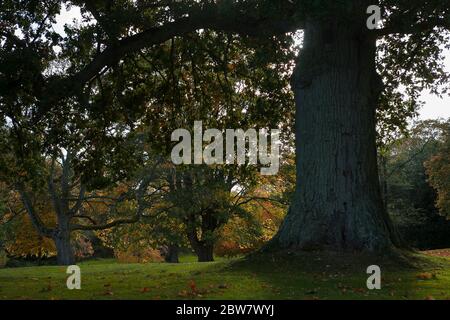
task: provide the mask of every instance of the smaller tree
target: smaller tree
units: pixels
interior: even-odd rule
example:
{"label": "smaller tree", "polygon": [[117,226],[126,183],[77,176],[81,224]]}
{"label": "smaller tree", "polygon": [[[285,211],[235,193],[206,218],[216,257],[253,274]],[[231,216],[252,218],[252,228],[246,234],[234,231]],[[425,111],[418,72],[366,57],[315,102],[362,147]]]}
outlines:
{"label": "smaller tree", "polygon": [[[7,236],[5,240],[5,248],[9,256],[15,258],[32,258],[40,260],[47,257],[56,256],[56,251],[55,244],[52,239],[41,236],[36,230],[27,216],[23,214],[21,214],[10,221],[8,227]],[[39,208],[41,218],[44,223],[49,226],[55,226],[55,220],[52,213],[43,211]]]}
{"label": "smaller tree", "polygon": [[[65,155],[61,153],[60,157],[41,162],[47,165],[41,167],[43,174],[47,179],[47,183],[43,185],[33,185],[35,178],[28,181],[24,179],[17,179],[12,186],[17,192],[32,224],[40,237],[48,238],[53,240],[56,248],[58,265],[70,265],[76,261],[71,242],[71,234],[76,231],[91,231],[108,229],[118,225],[134,223],[140,219],[143,210],[150,205],[145,198],[148,189],[154,177],[153,175],[146,175],[129,184],[115,184],[102,190],[88,190],[88,186],[83,180],[82,175],[73,169],[76,163],[75,154],[68,151]],[[47,217],[54,223],[48,223],[38,205],[43,203],[51,203],[51,207],[46,211]]]}
{"label": "smaller tree", "polygon": [[247,253],[261,249],[270,242],[279,230],[292,197],[295,189],[296,168],[295,167],[295,157],[289,145],[285,145],[284,156],[281,160],[279,174],[272,176],[258,176],[252,189],[242,196],[243,203],[240,215],[233,216],[221,230],[219,240],[217,244],[215,252],[221,256],[233,256]]}
{"label": "smaller tree", "polygon": [[240,173],[222,166],[189,166],[173,168],[167,175],[170,190],[166,199],[171,203],[172,207],[169,211],[170,216],[184,225],[185,234],[190,245],[198,257],[198,262],[208,262],[214,260],[214,246],[217,241],[221,229],[233,216],[246,214],[242,206],[249,201],[244,197],[253,186],[252,179],[246,179],[244,173]]}
{"label": "smaller tree", "polygon": [[[405,243],[409,246],[421,249],[427,249],[448,246],[450,238],[448,237],[450,224],[440,215],[436,204],[439,196],[435,189],[430,184],[430,160],[441,152],[448,123],[434,120],[416,122],[409,130],[408,134],[394,140],[379,153],[380,159],[381,179],[383,187],[385,204],[388,212],[393,219]],[[444,157],[442,163],[449,162]]]}
{"label": "smaller tree", "polygon": [[436,191],[429,185],[427,172],[424,163],[437,153],[441,147],[443,134],[446,124],[439,121],[429,120],[415,123],[408,134],[394,141],[380,153],[381,163],[381,177],[384,193],[384,197],[389,213],[395,217],[398,222],[405,221],[411,219],[416,221],[435,217],[438,212],[435,206],[436,198]]}
{"label": "smaller tree", "polygon": [[438,153],[425,163],[425,166],[427,170],[428,180],[431,185],[437,192],[437,200],[436,205],[439,209],[441,214],[446,217],[450,217],[450,121],[447,121],[446,125],[446,129],[443,135],[443,141]]}

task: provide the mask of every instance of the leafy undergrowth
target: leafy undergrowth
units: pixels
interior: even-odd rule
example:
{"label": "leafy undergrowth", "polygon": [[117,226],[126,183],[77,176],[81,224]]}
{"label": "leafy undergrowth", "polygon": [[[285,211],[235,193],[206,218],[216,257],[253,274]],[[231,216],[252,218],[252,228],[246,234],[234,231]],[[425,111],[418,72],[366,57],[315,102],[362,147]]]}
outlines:
{"label": "leafy undergrowth", "polygon": [[[121,264],[111,260],[102,260],[79,263],[82,273],[82,289],[71,291],[66,288],[66,267],[38,267],[7,269],[0,269],[0,299],[313,299],[450,299],[450,258],[442,254],[438,257],[430,255],[418,255],[414,258],[419,262],[413,267],[361,256],[352,256],[324,254],[278,255],[270,255],[256,256],[245,259],[223,260],[212,263],[204,263],[186,262],[176,265],[158,263],[152,264]],[[380,265],[382,272],[382,289],[369,291],[366,286],[367,275],[366,268],[373,264]]]}

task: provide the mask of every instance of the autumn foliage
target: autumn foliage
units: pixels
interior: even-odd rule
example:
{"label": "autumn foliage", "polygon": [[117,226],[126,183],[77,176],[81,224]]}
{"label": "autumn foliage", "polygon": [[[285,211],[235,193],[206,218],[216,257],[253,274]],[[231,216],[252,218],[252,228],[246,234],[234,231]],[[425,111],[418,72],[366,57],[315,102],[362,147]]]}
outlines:
{"label": "autumn foliage", "polygon": [[427,173],[429,177],[429,182],[436,191],[438,196],[436,205],[439,209],[443,216],[450,217],[450,146],[450,132],[447,132],[444,145],[439,153],[431,158],[430,160],[425,163],[427,169]]}

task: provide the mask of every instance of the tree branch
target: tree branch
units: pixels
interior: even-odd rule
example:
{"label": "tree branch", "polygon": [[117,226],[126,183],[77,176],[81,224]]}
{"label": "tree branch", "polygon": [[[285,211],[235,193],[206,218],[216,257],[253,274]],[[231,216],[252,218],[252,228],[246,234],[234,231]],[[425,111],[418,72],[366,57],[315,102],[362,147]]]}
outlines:
{"label": "tree branch", "polygon": [[54,180],[55,164],[56,160],[52,158],[52,163],[51,163],[49,175],[48,180],[48,187],[49,193],[50,193],[54,208],[58,215],[62,214],[63,210],[59,195],[55,185]]}
{"label": "tree branch", "polygon": [[69,210],[69,215],[75,215],[80,209],[84,201],[84,196],[86,191],[86,187],[85,185],[81,185],[78,198],[75,205]]}
{"label": "tree branch", "polygon": [[281,34],[296,30],[300,27],[300,23],[286,17],[284,19],[274,20],[268,17],[252,18],[238,10],[228,10],[224,13],[216,6],[210,6],[207,8],[193,11],[189,16],[167,24],[149,29],[135,35],[124,38],[95,57],[92,62],[70,79],[72,84],[83,84],[88,82],[94,78],[103,69],[116,63],[122,59],[125,55],[134,53],[144,48],[163,43],[176,36],[181,36],[200,29],[211,29],[221,31],[237,33],[243,35],[256,36]]}
{"label": "tree branch", "polygon": [[19,185],[16,187],[21,197],[23,203],[32,223],[40,235],[46,237],[51,237],[53,233],[53,229],[47,228],[42,221],[39,216],[36,212],[33,204],[31,200],[31,199],[23,186]]}
{"label": "tree branch", "polygon": [[109,223],[98,225],[82,225],[76,224],[71,226],[71,231],[83,230],[86,231],[95,231],[107,229],[120,225],[127,224],[132,224],[137,222],[140,220],[140,216],[136,215],[135,217],[126,219],[120,219],[113,221]]}

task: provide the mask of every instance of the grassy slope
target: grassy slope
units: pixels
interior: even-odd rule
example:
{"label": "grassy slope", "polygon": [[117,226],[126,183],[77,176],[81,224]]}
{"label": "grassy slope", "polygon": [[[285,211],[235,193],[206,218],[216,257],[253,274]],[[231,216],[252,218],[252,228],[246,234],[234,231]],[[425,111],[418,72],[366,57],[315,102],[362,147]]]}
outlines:
{"label": "grassy slope", "polygon": [[80,264],[82,272],[82,290],[68,291],[65,286],[66,276],[64,267],[37,267],[0,270],[0,299],[197,299],[432,299],[450,299],[450,257],[427,257],[421,260],[434,263],[422,266],[420,270],[402,267],[377,260],[383,275],[382,290],[368,291],[366,287],[366,267],[376,263],[370,258],[309,254],[300,256],[268,256],[249,259],[221,260],[217,262],[200,264],[187,260],[179,265],[157,264],[120,264],[110,260],[85,262]]}

